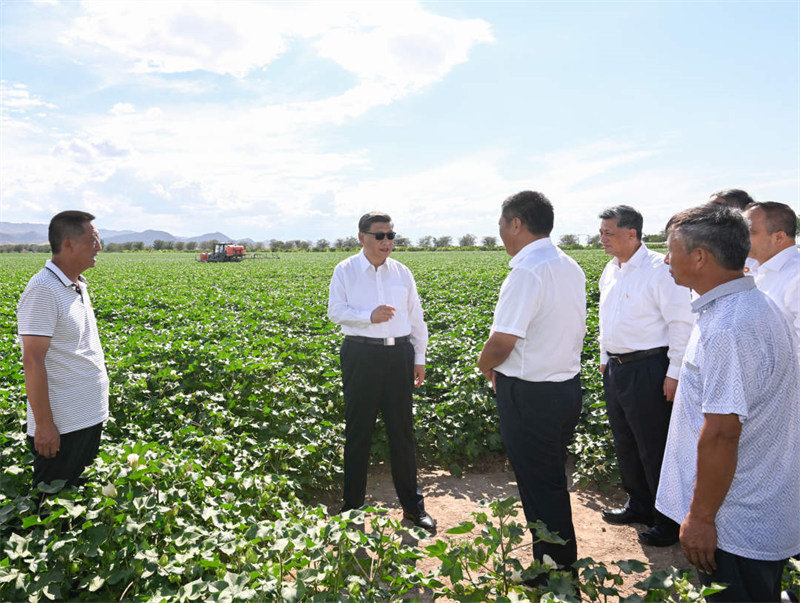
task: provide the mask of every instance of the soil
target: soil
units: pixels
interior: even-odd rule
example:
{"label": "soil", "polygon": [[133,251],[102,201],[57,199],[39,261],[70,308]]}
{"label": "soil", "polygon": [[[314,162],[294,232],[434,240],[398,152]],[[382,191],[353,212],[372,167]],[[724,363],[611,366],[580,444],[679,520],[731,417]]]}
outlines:
{"label": "soil", "polygon": [[[623,506],[626,494],[618,487],[613,487],[604,492],[594,489],[576,489],[570,486],[574,527],[576,531],[579,558],[588,557],[608,565],[613,561],[636,559],[650,564],[652,570],[671,567],[690,568],[678,544],[662,548],[643,546],[638,540],[638,533],[646,529],[645,525],[615,526],[602,521],[601,509]],[[473,512],[484,510],[478,503],[482,500],[498,500],[510,497],[519,498],[514,473],[505,461],[498,461],[456,478],[443,470],[420,470],[418,480],[424,496],[426,510],[437,521],[438,531],[434,538],[446,540],[451,537],[444,532],[464,521],[471,519]],[[402,520],[402,512],[397,501],[388,465],[382,464],[370,469],[365,504],[389,509],[389,516],[398,521]],[[622,595],[641,593],[632,587],[647,574],[633,574],[625,577],[624,584],[619,590]],[[524,567],[532,561],[532,549],[526,546],[516,552]],[[418,569],[434,570],[438,560],[427,558],[418,562]],[[324,500],[331,512],[337,512],[340,501]],[[525,521],[520,507],[518,521]],[[419,546],[425,546],[428,542],[420,541]]]}

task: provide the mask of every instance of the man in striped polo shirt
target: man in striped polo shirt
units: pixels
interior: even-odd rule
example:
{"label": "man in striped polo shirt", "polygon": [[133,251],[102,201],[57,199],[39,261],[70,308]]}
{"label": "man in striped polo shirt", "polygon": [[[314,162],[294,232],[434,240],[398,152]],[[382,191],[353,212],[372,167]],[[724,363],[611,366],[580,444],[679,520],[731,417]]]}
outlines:
{"label": "man in striped polo shirt", "polygon": [[85,467],[92,463],[98,452],[103,422],[108,418],[108,378],[94,314],[87,290],[87,282],[81,273],[95,265],[97,253],[101,250],[98,232],[92,223],[94,216],[83,211],[64,211],[52,218],[49,227],[49,240],[53,255],[42,270],[32,277],[21,297],[17,308],[18,328],[22,350],[27,396],[27,432],[29,444],[34,456],[33,485],[65,479],[67,486],[75,486]]}

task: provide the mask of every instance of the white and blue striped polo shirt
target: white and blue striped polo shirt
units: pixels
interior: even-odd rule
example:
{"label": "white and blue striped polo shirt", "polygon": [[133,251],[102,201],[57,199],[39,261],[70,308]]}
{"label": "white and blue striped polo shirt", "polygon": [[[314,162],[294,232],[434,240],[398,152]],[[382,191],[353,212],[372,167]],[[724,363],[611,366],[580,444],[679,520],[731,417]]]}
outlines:
{"label": "white and blue striped polo shirt", "polygon": [[[44,269],[32,277],[22,295],[17,307],[18,331],[21,346],[24,335],[49,337],[51,341],[45,359],[50,405],[55,425],[62,435],[101,423],[108,418],[108,397],[109,383],[95,317],[84,277],[80,276],[78,285],[72,282],[52,261],[48,261]],[[27,405],[27,434],[34,436],[36,427],[31,406]]]}

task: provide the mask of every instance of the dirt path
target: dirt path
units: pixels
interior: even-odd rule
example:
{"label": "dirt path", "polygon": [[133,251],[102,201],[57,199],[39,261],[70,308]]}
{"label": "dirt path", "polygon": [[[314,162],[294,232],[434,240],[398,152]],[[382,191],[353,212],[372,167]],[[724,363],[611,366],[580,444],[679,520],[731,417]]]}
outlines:
{"label": "dirt path", "polygon": [[[644,530],[645,526],[614,526],[602,521],[600,509],[621,506],[625,499],[623,491],[615,490],[609,494],[588,490],[571,490],[573,519],[578,541],[578,555],[607,563],[620,560],[635,559],[651,564],[652,569],[689,566],[677,544],[667,548],[644,547],[637,541],[638,532]],[[444,531],[471,517],[471,513],[482,509],[478,503],[482,499],[493,500],[519,496],[513,472],[500,463],[484,472],[473,472],[457,478],[442,470],[420,471],[419,483],[425,497],[426,509],[438,522],[438,539],[450,538]],[[392,519],[402,520],[402,512],[398,504],[388,467],[381,465],[370,470],[367,489],[366,504],[388,508]],[[626,580],[621,592],[625,595],[634,593],[633,584],[641,579],[643,575],[635,575]],[[519,550],[521,562],[526,565],[532,561],[530,546]],[[435,568],[437,560],[425,559],[418,567],[426,570]],[[327,501],[331,509],[339,502]],[[520,508],[519,520],[524,521]]]}

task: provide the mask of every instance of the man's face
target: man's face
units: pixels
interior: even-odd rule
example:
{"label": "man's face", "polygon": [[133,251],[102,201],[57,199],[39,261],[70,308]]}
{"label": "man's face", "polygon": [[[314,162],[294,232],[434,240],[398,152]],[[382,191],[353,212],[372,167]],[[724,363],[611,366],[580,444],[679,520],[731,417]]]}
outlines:
{"label": "man's face", "polygon": [[673,232],[670,232],[667,241],[668,252],[664,260],[670,267],[669,271],[676,284],[687,287],[691,287],[693,271],[693,264],[691,254],[687,253],[682,242],[675,236]]}
{"label": "man's face", "polygon": [[599,231],[600,237],[600,241],[606,253],[615,257],[629,257],[636,249],[638,242],[635,229],[621,228],[618,227],[616,218],[602,219]]}
{"label": "man's face", "polygon": [[100,240],[98,231],[90,221],[84,224],[84,231],[77,239],[72,241],[72,248],[74,256],[82,271],[95,266],[97,253],[101,250]]}
{"label": "man's face", "polygon": [[375,222],[369,226],[368,233],[359,232],[358,237],[367,258],[373,265],[382,265],[391,253],[394,247],[394,241],[384,237],[383,240],[377,240],[373,233],[387,233],[392,232],[392,224],[388,222]]}
{"label": "man's face", "polygon": [[749,253],[749,257],[756,259],[759,263],[763,263],[769,259],[778,252],[777,246],[774,235],[769,233],[767,228],[765,212],[759,208],[754,208],[747,211],[742,215],[750,222],[750,237],[751,247]]}

